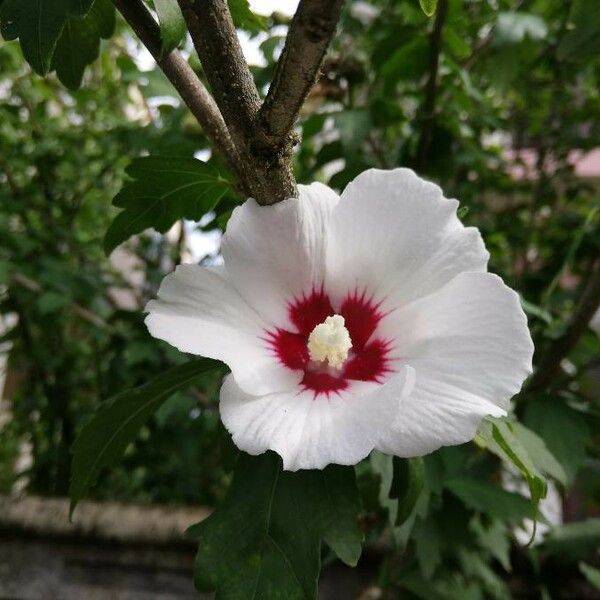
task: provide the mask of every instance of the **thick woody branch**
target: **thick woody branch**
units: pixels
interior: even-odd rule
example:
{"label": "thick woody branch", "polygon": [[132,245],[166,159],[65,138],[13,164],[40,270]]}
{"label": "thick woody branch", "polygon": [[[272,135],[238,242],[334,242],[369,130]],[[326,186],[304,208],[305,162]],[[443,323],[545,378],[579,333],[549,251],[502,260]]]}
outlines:
{"label": "thick woody branch", "polygon": [[274,148],[284,147],[293,143],[289,135],[299,112],[316,79],[322,62],[340,16],[344,0],[301,0],[290,26],[283,51],[275,72],[274,78],[259,114],[258,125],[259,143]]}
{"label": "thick woody branch", "polygon": [[593,266],[591,275],[565,332],[561,337],[553,341],[541,359],[533,375],[526,386],[525,391],[530,392],[540,391],[549,386],[560,371],[560,363],[575,347],[577,343],[586,330],[594,314],[600,305],[600,258],[597,258]]}
{"label": "thick woody branch", "polygon": [[417,170],[421,170],[425,167],[430,148],[435,120],[435,108],[438,89],[438,74],[440,58],[442,47],[442,35],[448,9],[448,0],[439,0],[437,7],[434,25],[430,37],[429,60],[429,72],[425,87],[425,97],[422,112],[422,126],[417,149],[416,160],[416,166]]}
{"label": "thick woody branch", "polygon": [[221,110],[226,123],[237,146],[243,146],[248,133],[249,124],[253,123],[260,104],[260,98],[244,56],[226,0],[178,0],[197,52],[217,103]]}
{"label": "thick woody branch", "polygon": [[270,204],[296,195],[295,181],[291,169],[290,157],[287,153],[262,148],[255,143],[256,121],[260,105],[260,98],[253,79],[245,60],[226,0],[178,0],[197,52],[217,103],[221,111],[241,158],[250,193],[260,204]]}
{"label": "thick woody branch", "polygon": [[200,80],[180,54],[174,50],[165,56],[161,56],[161,41],[159,27],[141,0],[113,0],[113,3],[154,58],[161,69],[180,95],[184,102],[198,121],[217,152],[237,176],[242,186],[246,188],[240,158],[217,105]]}

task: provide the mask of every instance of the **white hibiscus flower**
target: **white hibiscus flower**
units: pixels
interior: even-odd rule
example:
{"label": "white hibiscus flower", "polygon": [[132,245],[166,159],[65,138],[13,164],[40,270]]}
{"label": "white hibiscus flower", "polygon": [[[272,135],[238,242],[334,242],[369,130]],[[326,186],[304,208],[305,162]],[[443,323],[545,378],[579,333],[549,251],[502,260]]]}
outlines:
{"label": "white hibiscus flower", "polygon": [[267,208],[250,199],[232,213],[222,244],[224,266],[206,268],[185,264],[164,279],[156,299],[148,304],[146,323],[151,334],[186,352],[222,360],[232,369],[221,390],[220,414],[237,447],[253,455],[272,449],[282,457],[285,470],[322,468],[330,463],[355,464],[375,449],[404,457],[423,455],[443,446],[463,443],[473,438],[484,415],[504,416],[510,400],[531,371],[533,346],[518,296],[495,275],[486,272],[488,255],[477,228],[465,228],[456,216],[457,201],[444,198],[441,189],[405,169],[386,171],[371,169],[358,176],[340,196],[320,183],[299,187],[299,199],[289,199]]}

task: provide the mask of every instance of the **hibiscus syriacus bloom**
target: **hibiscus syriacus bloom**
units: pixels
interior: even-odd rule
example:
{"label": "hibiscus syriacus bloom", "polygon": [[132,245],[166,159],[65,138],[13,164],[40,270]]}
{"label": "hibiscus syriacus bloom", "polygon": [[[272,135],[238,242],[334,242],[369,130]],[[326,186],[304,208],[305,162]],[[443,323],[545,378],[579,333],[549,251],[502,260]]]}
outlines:
{"label": "hibiscus syriacus bloom", "polygon": [[232,369],[220,391],[220,415],[238,448],[254,455],[272,449],[282,457],[285,470],[321,468],[330,463],[355,464],[375,449],[403,457],[423,455],[443,446],[463,443],[473,438],[483,416],[504,416],[510,400],[531,371],[533,346],[518,296],[497,276],[486,272],[488,255],[478,229],[463,226],[456,215],[458,201],[444,198],[440,188],[404,168],[390,171],[367,170],[350,183],[341,196],[320,183],[299,187],[299,196],[265,208],[250,199],[234,210],[222,241],[223,266],[182,265],[164,279],[156,299],[148,303],[146,323],[150,333],[186,352],[222,360]]}

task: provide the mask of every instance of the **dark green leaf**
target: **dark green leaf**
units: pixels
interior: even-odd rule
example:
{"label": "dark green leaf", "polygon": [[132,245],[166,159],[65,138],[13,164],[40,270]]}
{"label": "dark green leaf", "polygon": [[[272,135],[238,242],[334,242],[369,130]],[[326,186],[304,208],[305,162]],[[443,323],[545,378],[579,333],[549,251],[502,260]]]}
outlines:
{"label": "dark green leaf", "polygon": [[5,39],[14,39],[19,38],[24,57],[36,73],[43,75],[47,74],[50,69],[52,56],[61,33],[67,21],[71,17],[83,16],[89,9],[93,0],[6,0],[2,5],[0,13],[0,32]]}
{"label": "dark green leaf", "polygon": [[69,19],[66,23],[58,41],[52,60],[52,65],[62,83],[70,89],[76,89],[80,86],[85,67],[95,61],[99,54],[101,38],[108,38],[112,35],[115,25],[115,10],[111,0],[95,0],[88,14],[83,17]]}
{"label": "dark green leaf", "polygon": [[446,487],[466,505],[474,510],[516,523],[526,518],[533,518],[534,514],[530,502],[521,495],[509,492],[491,484],[471,478],[463,477],[453,479],[445,483]]}
{"label": "dark green leaf", "polygon": [[390,497],[398,500],[398,507],[396,521],[396,525],[401,525],[408,517],[412,512],[420,495],[424,485],[425,472],[423,460],[420,458],[409,459],[394,457],[393,462],[393,477],[390,492]]}
{"label": "dark green leaf", "polygon": [[396,49],[392,55],[383,63],[380,73],[383,78],[388,79],[394,82],[401,80],[408,80],[412,81],[417,80],[424,74],[427,66],[429,47],[426,39],[422,37],[417,37]]}
{"label": "dark green leaf", "polygon": [[600,517],[587,520],[563,524],[552,529],[544,540],[542,548],[547,552],[563,559],[569,559],[576,560],[597,551],[600,546]]}
{"label": "dark green leaf", "polygon": [[211,166],[197,159],[189,158],[159,157],[140,157],[133,160],[125,172],[134,180],[127,183],[115,198],[112,204],[125,210],[116,217],[107,231],[104,242],[105,251],[108,255],[118,245],[133,235],[141,232],[150,227],[164,233],[177,221],[184,218],[198,220],[213,208],[228,189],[228,182]]}
{"label": "dark green leaf", "polygon": [[95,482],[102,469],[113,464],[120,458],[127,447],[137,436],[142,426],[171,394],[187,386],[199,376],[210,371],[216,371],[221,368],[221,363],[213,360],[201,358],[173,368],[158,376],[142,386],[122,393],[102,405],[98,411],[77,437],[72,448],[73,456],[71,479],[69,494],[71,502],[71,515],[78,502]]}
{"label": "dark green leaf", "polygon": [[421,8],[426,16],[431,17],[435,13],[437,5],[437,0],[419,0]]}
{"label": "dark green leaf", "polygon": [[165,56],[177,47],[184,38],[187,32],[187,28],[182,13],[176,0],[154,0],[154,6],[158,16],[161,34],[161,54]]}
{"label": "dark green leaf", "polygon": [[587,61],[597,59],[600,53],[600,3],[593,0],[575,0],[570,13],[568,29],[561,42],[558,49],[558,57],[563,60]]}
{"label": "dark green leaf", "polygon": [[200,591],[216,591],[217,598],[241,600],[252,599],[313,600],[316,596],[320,562],[321,542],[325,541],[345,563],[355,565],[359,557],[362,537],[358,525],[359,500],[353,468],[332,465],[322,470],[299,471],[294,473],[282,470],[281,459],[273,452],[254,457],[242,453],[238,459],[231,488],[222,506],[206,520],[193,527],[189,534],[200,541],[195,567],[195,584]]}

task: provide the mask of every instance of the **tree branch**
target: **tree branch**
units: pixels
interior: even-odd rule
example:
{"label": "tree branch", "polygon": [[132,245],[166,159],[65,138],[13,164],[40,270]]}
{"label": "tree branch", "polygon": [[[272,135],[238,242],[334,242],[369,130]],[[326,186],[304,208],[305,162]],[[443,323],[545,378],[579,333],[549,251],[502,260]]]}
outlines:
{"label": "tree branch", "polygon": [[180,54],[174,50],[165,56],[161,56],[161,41],[159,27],[141,0],[112,0],[115,6],[132,28],[144,45],[150,52],[162,70],[200,124],[215,149],[239,179],[242,187],[247,189],[240,158],[217,105],[200,80]]}
{"label": "tree branch", "polygon": [[540,361],[533,375],[525,387],[525,392],[534,392],[542,390],[551,384],[554,378],[560,372],[560,363],[574,348],[588,326],[594,314],[600,305],[600,258],[597,258],[594,263],[591,275],[565,332],[561,337],[553,341]]}
{"label": "tree branch", "polygon": [[430,37],[429,75],[425,87],[425,98],[422,113],[422,126],[417,149],[416,160],[416,166],[417,170],[422,170],[425,166],[430,147],[435,119],[435,108],[437,92],[438,91],[437,82],[441,50],[442,48],[442,33],[448,10],[448,0],[439,0],[436,13],[434,25]]}
{"label": "tree branch", "polygon": [[344,0],[301,0],[290,26],[283,51],[277,65],[274,77],[265,100],[260,110],[258,120],[259,143],[274,149],[292,146],[294,142],[289,135],[299,112],[316,79],[317,75],[340,16]]}
{"label": "tree branch", "polygon": [[291,169],[290,155],[280,151],[262,148],[255,143],[256,121],[260,105],[260,98],[242,51],[226,0],[178,0],[197,52],[216,100],[241,158],[250,193],[260,204],[270,204],[296,195],[295,181]]}

